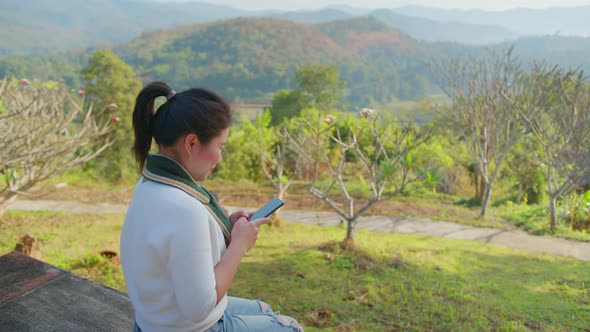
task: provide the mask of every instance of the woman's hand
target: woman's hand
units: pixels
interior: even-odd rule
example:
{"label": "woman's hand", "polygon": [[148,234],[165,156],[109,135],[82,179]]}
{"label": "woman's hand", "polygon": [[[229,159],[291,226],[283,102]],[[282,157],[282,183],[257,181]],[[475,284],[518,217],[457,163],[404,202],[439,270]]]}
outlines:
{"label": "woman's hand", "polygon": [[241,216],[234,223],[231,235],[232,240],[228,247],[226,252],[222,257],[220,262],[214,268],[216,284],[217,304],[225,296],[230,286],[241,260],[245,253],[255,245],[259,231],[260,226],[270,221],[269,218],[258,219],[254,221],[248,221],[247,217]]}
{"label": "woman's hand", "polygon": [[243,217],[244,218],[249,219],[253,212],[247,212],[243,210],[240,210],[235,212],[229,216],[230,223],[232,227],[233,229],[233,227],[237,220],[238,220]]}
{"label": "woman's hand", "polygon": [[271,218],[263,218],[252,221],[248,221],[245,217],[241,217],[234,223],[231,235],[231,245],[237,246],[244,252],[250,250],[255,244],[257,240],[258,235],[260,226],[269,222]]}

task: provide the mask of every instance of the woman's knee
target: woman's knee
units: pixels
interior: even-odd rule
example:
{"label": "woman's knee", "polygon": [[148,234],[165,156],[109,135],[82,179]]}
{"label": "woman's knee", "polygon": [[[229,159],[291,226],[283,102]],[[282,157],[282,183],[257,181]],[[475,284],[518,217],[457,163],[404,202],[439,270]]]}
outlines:
{"label": "woman's knee", "polygon": [[272,312],[272,309],[268,303],[258,300],[261,310],[261,312],[266,313]]}
{"label": "woman's knee", "polygon": [[303,329],[299,323],[293,318],[289,316],[278,314],[280,315],[276,315],[276,317],[280,324],[281,324],[286,327],[291,327],[295,330],[293,331],[301,332],[304,330]]}
{"label": "woman's knee", "polygon": [[303,332],[303,328],[298,322],[298,321],[293,318],[289,316],[279,314],[278,312],[276,313],[273,312],[271,306],[267,303],[263,301],[257,300],[260,306],[262,312],[274,317],[278,323],[284,327],[291,328],[296,332]]}

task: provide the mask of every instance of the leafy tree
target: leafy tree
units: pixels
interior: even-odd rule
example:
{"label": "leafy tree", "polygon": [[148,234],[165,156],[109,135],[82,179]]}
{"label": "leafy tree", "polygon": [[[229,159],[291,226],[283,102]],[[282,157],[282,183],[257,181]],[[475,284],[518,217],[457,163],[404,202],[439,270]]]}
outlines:
{"label": "leafy tree", "polygon": [[111,181],[121,181],[133,170],[133,163],[131,148],[133,143],[132,126],[132,114],[135,97],[141,88],[141,83],[132,68],[115,55],[110,49],[96,51],[90,58],[87,66],[82,69],[83,78],[86,83],[84,92],[90,101],[97,105],[109,108],[112,112],[108,116],[117,121],[118,125],[114,131],[114,138],[116,142],[96,160],[94,167],[104,176]]}
{"label": "leafy tree", "polygon": [[274,95],[271,108],[272,124],[276,125],[281,123],[285,120],[299,115],[304,108],[312,108],[321,112],[325,112],[337,108],[340,104],[344,94],[345,84],[340,78],[338,70],[336,66],[316,65],[300,67],[295,74],[295,81],[298,87],[294,90],[281,90]]}
{"label": "leafy tree", "polygon": [[301,94],[299,90],[286,90],[284,89],[277,92],[273,97],[272,101],[272,105],[270,109],[271,119],[271,124],[276,125],[280,124],[287,119],[298,116],[300,114],[302,107],[301,98]]}
{"label": "leafy tree", "polygon": [[[301,109],[301,119],[305,119],[309,125],[305,128],[299,127],[303,136],[314,141],[314,144],[310,145],[316,151],[309,151],[309,155],[314,159],[321,158],[324,148],[330,143],[321,134],[325,131],[324,124],[327,120],[333,122],[333,116],[326,113],[339,105],[343,96],[344,82],[340,80],[338,70],[335,66],[320,65],[316,64],[299,68],[295,74],[295,80],[297,84],[297,88],[293,93],[297,96],[298,105]],[[318,174],[318,169],[319,165],[316,161],[313,165],[312,174]],[[291,127],[295,124],[291,122]]]}
{"label": "leafy tree", "polygon": [[417,167],[428,170],[432,170],[430,175],[434,176],[433,180],[438,180],[436,181],[429,181],[430,189],[436,191],[438,185],[443,185],[445,190],[454,184],[448,182],[452,179],[443,178],[445,174],[439,174],[439,169],[446,170],[452,167],[455,161],[449,152],[452,148],[444,137],[437,135],[434,136],[424,144],[417,146],[413,152],[413,156]]}
{"label": "leafy tree", "polygon": [[262,170],[260,168],[260,161],[258,149],[255,144],[249,144],[249,141],[259,136],[256,128],[247,117],[246,115],[243,115],[238,124],[231,127],[228,139],[225,145],[223,156],[223,162],[216,167],[214,175],[222,179],[236,181],[247,179],[256,182],[263,180]]}
{"label": "leafy tree", "polygon": [[338,70],[336,66],[329,66],[316,64],[299,68],[295,74],[295,82],[297,85],[297,90],[301,98],[301,104],[302,108],[315,108],[321,112],[330,110],[339,106],[343,97],[343,92],[346,85],[340,78]]}
{"label": "leafy tree", "polygon": [[545,185],[546,181],[542,171],[537,163],[532,162],[541,151],[540,147],[536,140],[531,133],[527,133],[524,140],[515,145],[506,161],[507,170],[516,178],[517,186],[517,194],[516,203],[520,205],[523,201],[527,204],[539,204],[543,199],[544,194],[546,191]]}

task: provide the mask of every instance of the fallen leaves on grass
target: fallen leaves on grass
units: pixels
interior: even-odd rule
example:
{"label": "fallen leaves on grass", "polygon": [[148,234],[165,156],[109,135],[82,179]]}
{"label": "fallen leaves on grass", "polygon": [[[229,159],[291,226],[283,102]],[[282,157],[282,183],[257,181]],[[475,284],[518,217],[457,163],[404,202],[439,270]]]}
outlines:
{"label": "fallen leaves on grass", "polygon": [[308,315],[307,320],[313,325],[317,327],[321,327],[326,326],[329,324],[334,313],[331,310],[327,309],[320,309],[316,311],[315,311]]}

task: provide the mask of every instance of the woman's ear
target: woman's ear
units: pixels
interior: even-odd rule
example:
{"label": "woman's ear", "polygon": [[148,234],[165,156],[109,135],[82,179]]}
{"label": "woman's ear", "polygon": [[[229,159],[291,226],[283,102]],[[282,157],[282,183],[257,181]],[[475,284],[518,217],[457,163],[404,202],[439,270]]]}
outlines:
{"label": "woman's ear", "polygon": [[190,133],[185,136],[184,141],[184,148],[188,155],[191,156],[194,154],[199,152],[200,148],[200,142],[198,138],[195,133]]}

